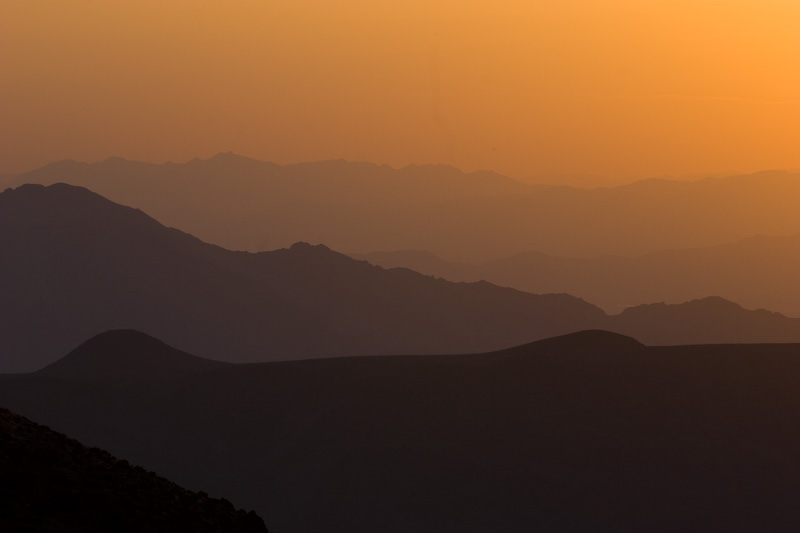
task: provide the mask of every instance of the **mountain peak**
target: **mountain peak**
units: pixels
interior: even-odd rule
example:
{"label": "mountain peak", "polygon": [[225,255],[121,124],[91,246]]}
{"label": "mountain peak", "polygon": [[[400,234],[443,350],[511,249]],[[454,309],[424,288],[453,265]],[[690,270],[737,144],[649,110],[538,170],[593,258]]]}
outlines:
{"label": "mountain peak", "polygon": [[210,160],[218,160],[233,159],[244,158],[232,151],[227,151],[225,152],[219,152],[211,157]]}
{"label": "mountain peak", "polygon": [[693,300],[678,304],[668,304],[663,302],[646,304],[626,308],[621,314],[627,316],[645,313],[666,312],[677,312],[684,310],[698,312],[707,312],[712,310],[718,312],[740,312],[745,311],[741,305],[721,297],[717,296],[710,296]]}
{"label": "mountain peak", "polygon": [[22,184],[13,188],[8,188],[3,191],[3,196],[5,196],[10,200],[12,197],[18,199],[22,198],[33,199],[44,198],[55,199],[83,197],[88,198],[92,197],[107,202],[104,198],[84,187],[59,182],[50,185],[46,185],[31,183]]}
{"label": "mountain peak", "polygon": [[502,351],[503,353],[545,349],[549,352],[551,351],[562,352],[610,350],[641,348],[646,346],[632,337],[605,330],[589,329],[545,339]]}
{"label": "mountain peak", "polygon": [[579,348],[595,349],[602,348],[635,348],[645,346],[641,342],[631,337],[617,333],[605,330],[594,329],[592,330],[584,330],[539,341],[533,344],[541,345],[548,344],[556,344],[570,349]]}
{"label": "mountain peak", "polygon": [[103,164],[114,164],[129,163],[134,162],[120,156],[111,156],[100,162]]}
{"label": "mountain peak", "polygon": [[238,154],[232,151],[225,152],[220,152],[205,160],[211,162],[256,162],[263,163],[263,162],[249,157]]}
{"label": "mountain peak", "polygon": [[194,356],[176,349],[155,338],[136,330],[112,330],[97,335],[80,345],[63,358],[38,371],[37,373],[60,377],[92,379],[101,378],[158,378],[200,371],[229,364]]}
{"label": "mountain peak", "polygon": [[710,296],[690,301],[686,303],[686,305],[695,306],[703,306],[719,308],[734,309],[743,309],[742,306],[736,303],[719,296]]}
{"label": "mountain peak", "polygon": [[289,249],[296,251],[309,250],[328,251],[332,251],[328,247],[322,244],[318,244],[314,245],[304,241],[298,241],[291,245]]}

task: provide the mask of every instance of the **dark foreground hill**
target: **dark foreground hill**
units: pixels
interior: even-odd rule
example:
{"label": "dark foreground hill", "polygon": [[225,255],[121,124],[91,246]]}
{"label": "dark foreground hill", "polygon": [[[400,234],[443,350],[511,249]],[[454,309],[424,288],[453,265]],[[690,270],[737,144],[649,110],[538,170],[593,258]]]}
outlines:
{"label": "dark foreground hill", "polygon": [[40,374],[54,377],[80,379],[150,379],[157,380],[224,366],[229,364],[198,357],[179,351],[156,339],[134,330],[118,330],[100,334],[80,345],[66,356],[40,370]]}
{"label": "dark foreground hill", "polygon": [[[270,526],[281,532],[474,532],[587,531],[644,532],[782,532],[799,530],[800,442],[800,345],[726,345],[651,347],[610,332],[588,331],[483,355],[363,357],[224,366],[186,373],[157,382],[131,376],[124,388],[115,380],[54,377],[45,373],[0,376],[0,403],[63,432],[159,472],[189,488],[225,496],[270,518]],[[131,335],[121,331],[100,339],[111,357],[118,342],[132,343]]]}
{"label": "dark foreground hill", "polygon": [[228,501],[210,498],[204,493],[192,493],[153,473],[115,458],[103,450],[85,447],[78,442],[0,407],[0,509],[0,527],[5,531],[87,531],[164,532],[183,531],[210,532],[232,532],[267,531],[262,519],[254,513],[235,509]]}

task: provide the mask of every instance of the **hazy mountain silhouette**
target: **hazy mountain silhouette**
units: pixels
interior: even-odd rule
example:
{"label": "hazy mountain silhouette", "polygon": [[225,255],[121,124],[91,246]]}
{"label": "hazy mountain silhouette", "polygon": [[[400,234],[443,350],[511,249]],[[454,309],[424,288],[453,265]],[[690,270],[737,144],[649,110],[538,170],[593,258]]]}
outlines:
{"label": "hazy mountain silhouette", "polygon": [[18,176],[14,184],[35,183],[47,185],[62,182],[86,187],[116,202],[140,207],[162,222],[227,248],[260,251],[284,247],[298,241],[334,244],[351,232],[354,238],[382,239],[387,225],[380,222],[372,231],[361,224],[366,220],[372,220],[388,207],[398,212],[407,206],[444,201],[451,198],[484,197],[530,190],[531,187],[495,173],[486,171],[466,173],[445,165],[414,165],[397,170],[385,165],[337,160],[285,165],[259,161],[231,153],[221,153],[207,160],[196,159],[184,164],[166,163],[161,165],[111,158],[99,163],[90,164],[66,160]]}
{"label": "hazy mountain silhouette", "polygon": [[16,184],[65,182],[85,186],[117,202],[140,207],[160,221],[227,248],[256,251],[285,247],[296,241],[323,243],[337,250],[352,252],[415,249],[428,250],[444,258],[480,263],[529,250],[560,256],[635,255],[666,249],[709,246],[734,241],[758,234],[785,235],[800,233],[800,214],[795,203],[800,194],[800,176],[778,171],[692,181],[646,180],[623,186],[588,190],[550,186],[526,186],[497,174],[485,172],[466,174],[445,166],[418,166],[395,170],[385,166],[337,161],[282,166],[222,153],[210,159],[157,165],[114,158],[95,164],[64,161],[18,176]]}
{"label": "hazy mountain silhouette", "polygon": [[[481,264],[475,264],[445,260],[428,251],[422,250],[397,250],[393,251],[379,251],[361,254],[355,253],[347,254],[355,259],[368,261],[369,263],[389,269],[394,268],[407,268],[423,274],[460,282],[473,282],[483,280],[488,281],[493,274]],[[521,282],[515,279],[516,284]],[[512,286],[508,282],[506,286]]]}
{"label": "hazy mountain silhouette", "polygon": [[708,338],[723,338],[725,343],[784,342],[797,342],[798,327],[800,319],[786,317],[778,313],[765,310],[746,310],[737,304],[718,297],[710,297],[681,304],[669,305],[661,303],[643,305],[629,308],[611,319],[615,331],[635,335],[647,344],[696,344],[709,343]]}
{"label": "hazy mountain silhouette", "polygon": [[598,308],[568,295],[533,295],[484,283],[460,284],[433,279],[407,270],[387,271],[318,246],[297,244],[288,249],[256,254],[230,252],[160,224],[137,210],[115,204],[85,189],[62,184],[46,187],[30,185],[0,193],[0,247],[5,255],[0,265],[0,368],[6,371],[34,370],[48,364],[82,340],[108,329],[136,329],[158,336],[170,344],[205,357],[235,361],[254,361],[342,355],[401,353],[453,353],[494,349],[588,327],[600,327],[604,314]]}
{"label": "hazy mountain silhouette", "polygon": [[39,374],[62,378],[100,378],[109,379],[118,377],[139,379],[172,377],[227,365],[227,363],[201,358],[179,351],[154,338],[134,330],[116,330],[100,334],[82,344],[66,356],[40,370]]}
{"label": "hazy mountain silhouette", "polygon": [[192,493],[153,473],[119,460],[102,450],[86,447],[75,441],[0,407],[0,526],[5,531],[159,531],[238,532],[267,530],[262,519],[253,512],[237,511],[228,501],[209,498],[205,493]]}
{"label": "hazy mountain silhouette", "polygon": [[604,328],[632,334],[649,343],[800,342],[800,320],[770,313],[707,305],[698,313],[695,306],[657,306],[658,312],[637,313],[633,310],[610,318],[597,307],[565,294],[534,295],[481,282],[469,284],[439,280],[404,269],[385,270],[320,247],[300,243],[286,249],[255,254],[227,251],[160,224],[140,211],[115,204],[85,189],[62,184],[47,187],[30,185],[0,193],[0,246],[8,256],[0,265],[0,352],[3,371],[33,370],[50,363],[81,340],[108,329],[137,329],[162,338],[169,344],[204,357],[240,362],[351,355],[480,352],[588,328]]}
{"label": "hazy mountain silhouette", "polygon": [[796,280],[800,265],[800,234],[789,237],[759,236],[720,246],[662,251],[635,257],[605,256],[586,258],[557,257],[535,252],[525,252],[503,259],[477,264],[451,262],[445,261],[428,252],[414,251],[378,252],[351,256],[386,268],[403,267],[453,281],[471,282],[481,280],[534,293],[568,293],[587,300],[613,314],[633,305],[654,302],[678,303],[711,295],[717,295],[737,302],[748,308],[766,308],[794,317],[800,317],[800,284]]}
{"label": "hazy mountain silhouette", "polygon": [[550,338],[496,352],[496,355],[524,353],[531,349],[537,350],[551,348],[555,349],[562,353],[573,350],[596,351],[618,350],[644,347],[644,344],[633,338],[622,334],[604,330],[585,330],[577,332]]}
{"label": "hazy mountain silhouette", "polygon": [[[351,532],[450,531],[470,532],[587,531],[792,531],[800,527],[796,497],[800,474],[800,432],[794,422],[800,414],[800,392],[795,381],[800,369],[800,345],[735,345],[647,347],[630,338],[602,331],[587,331],[488,354],[341,358],[213,367],[155,382],[132,379],[125,388],[95,372],[92,379],[50,376],[46,373],[0,376],[0,404],[82,440],[161,473],[187,487],[227,497],[270,518],[270,527],[283,532],[338,530]],[[97,337],[109,355],[122,353],[117,343],[127,344],[124,334]]]}

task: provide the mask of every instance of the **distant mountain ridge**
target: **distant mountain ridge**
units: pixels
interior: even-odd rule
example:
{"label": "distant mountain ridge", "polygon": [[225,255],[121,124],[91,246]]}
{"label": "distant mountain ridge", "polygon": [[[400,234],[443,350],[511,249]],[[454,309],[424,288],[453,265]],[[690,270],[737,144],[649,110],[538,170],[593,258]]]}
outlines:
{"label": "distant mountain ridge", "polygon": [[214,360],[245,362],[334,356],[477,352],[498,349],[584,329],[608,329],[639,338],[642,342],[669,344],[740,342],[800,342],[800,319],[748,311],[736,305],[722,309],[711,301],[627,311],[618,317],[609,317],[592,304],[565,294],[530,294],[485,283],[455,283],[436,279],[403,269],[386,270],[318,246],[299,243],[290,248],[255,254],[228,251],[162,225],[138,210],[121,206],[82,188],[60,184],[47,187],[28,185],[0,193],[0,247],[7,255],[0,265],[0,371],[29,371],[41,368],[86,339],[106,330],[136,329],[163,339],[171,346]]}
{"label": "distant mountain ridge", "polygon": [[800,233],[789,237],[756,236],[732,243],[712,247],[668,250],[632,257],[611,256],[607,255],[590,258],[557,257],[535,252],[523,252],[510,257],[479,264],[460,263],[445,261],[428,252],[414,251],[378,252],[351,256],[386,268],[403,267],[453,281],[471,282],[483,279],[496,284],[534,293],[565,292],[585,299],[616,315],[625,308],[645,303],[658,302],[678,303],[711,295],[718,295],[737,302],[748,308],[765,308],[794,317],[800,317],[800,286],[796,274],[800,269]]}
{"label": "distant mountain ridge", "polygon": [[288,249],[256,254],[228,251],[164,226],[135,209],[117,205],[85,189],[59,184],[47,187],[30,185],[0,193],[0,246],[9,258],[0,263],[0,351],[3,370],[34,370],[55,360],[56,356],[101,331],[132,328],[156,335],[172,345],[214,360],[251,361],[365,354],[460,352],[507,346],[584,327],[602,320],[604,314],[594,306],[568,295],[532,295],[483,283],[459,284],[429,278],[410,271],[387,271],[318,246],[297,244]]}
{"label": "distant mountain ridge", "polygon": [[[800,512],[795,504],[800,474],[800,434],[794,422],[800,412],[800,344],[652,347],[616,333],[598,330],[577,332],[492,353],[340,358],[220,366],[152,381],[129,379],[124,388],[99,370],[108,361],[86,356],[92,345],[86,342],[72,354],[98,367],[80,377],[55,378],[44,373],[0,376],[0,404],[94,446],[99,446],[189,487],[224,496],[267,517],[271,529],[286,533],[333,530],[356,533],[430,531],[529,533],[547,531],[640,533],[790,531],[800,528]],[[124,359],[129,334],[99,336],[111,360]],[[165,348],[161,355],[169,360],[186,356]],[[138,346],[160,346],[159,341],[147,340]],[[729,307],[719,300],[708,304]]]}
{"label": "distant mountain ridge", "polygon": [[554,256],[639,255],[666,249],[712,246],[758,235],[787,235],[800,233],[800,213],[795,207],[800,194],[800,174],[776,171],[692,181],[645,180],[615,188],[577,189],[566,187],[526,185],[491,172],[463,173],[450,167],[429,165],[393,169],[385,165],[332,161],[281,166],[227,153],[209,159],[159,165],[114,158],[98,163],[60,162],[17,176],[15,184],[65,182],[86,187],[112,200],[141,208],[162,222],[229,249],[260,251],[286,247],[298,241],[326,244],[334,249],[357,253],[379,250],[423,249],[457,261],[483,262],[533,249]]}
{"label": "distant mountain ridge", "polygon": [[361,211],[366,205],[400,207],[419,203],[440,202],[453,197],[485,197],[525,191],[531,187],[490,171],[466,173],[445,165],[412,165],[398,169],[385,165],[337,160],[282,165],[253,159],[228,152],[218,154],[208,159],[194,159],[186,163],[153,164],[113,157],[98,163],[88,163],[65,160],[17,176],[12,183],[17,186],[28,183],[51,185],[60,182],[86,187],[116,202],[139,206],[163,222],[230,249],[261,251],[284,247],[298,241],[327,243],[341,231],[338,227],[351,226],[349,210]]}

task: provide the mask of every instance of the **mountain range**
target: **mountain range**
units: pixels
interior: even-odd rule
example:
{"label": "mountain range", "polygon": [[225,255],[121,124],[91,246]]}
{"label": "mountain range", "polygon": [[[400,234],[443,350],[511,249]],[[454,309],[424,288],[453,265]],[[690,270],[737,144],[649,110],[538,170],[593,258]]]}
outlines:
{"label": "mountain range", "polygon": [[[134,331],[109,331],[86,341],[50,367],[36,373],[0,376],[0,404],[61,432],[165,475],[190,489],[226,497],[269,518],[270,528],[287,533],[333,530],[354,532],[448,531],[471,532],[587,531],[650,532],[699,531],[715,532],[792,531],[800,527],[796,497],[800,474],[800,432],[794,422],[800,414],[800,344],[648,347],[631,338],[604,331],[585,331],[487,354],[339,358],[254,364],[210,364]],[[143,367],[131,367],[138,352]]]}
{"label": "mountain range", "polygon": [[131,328],[141,330],[200,356],[241,362],[344,355],[478,351],[511,345],[584,327],[605,317],[600,309],[569,295],[533,295],[484,283],[461,284],[437,280],[404,269],[385,270],[320,247],[299,243],[288,249],[254,254],[228,251],[162,225],[138,210],[115,204],[85,189],[59,184],[47,187],[28,185],[0,193],[0,249],[6,254],[0,265],[0,369],[7,371],[33,370],[50,363],[82,339],[108,329]]}
{"label": "mountain range", "polygon": [[350,256],[387,268],[405,267],[422,273],[455,281],[469,282],[483,280],[533,293],[568,293],[589,301],[610,313],[616,314],[631,306],[651,302],[679,303],[713,294],[732,300],[748,308],[762,308],[780,312],[788,316],[800,317],[800,285],[797,275],[800,270],[800,233],[790,237],[756,236],[732,243],[712,247],[666,250],[633,257],[609,255],[587,258],[549,256],[538,252],[525,252],[509,257],[480,264],[461,263],[444,260],[426,251],[375,252]]}
{"label": "mountain range", "polygon": [[384,165],[340,161],[279,165],[227,153],[204,160],[159,165],[113,158],[94,164],[64,161],[16,176],[14,184],[64,182],[88,188],[116,202],[139,207],[164,223],[230,249],[261,251],[284,247],[298,241],[325,244],[335,249],[359,254],[383,250],[426,250],[449,260],[480,263],[532,250],[554,256],[589,257],[608,254],[630,256],[665,250],[719,245],[758,235],[786,236],[800,233],[800,212],[795,208],[800,194],[800,176],[796,173],[778,171],[687,181],[651,179],[617,187],[590,189],[527,185],[492,172],[463,173],[451,167],[426,165],[394,169]]}
{"label": "mountain range", "polygon": [[535,295],[482,282],[457,284],[404,269],[384,269],[335,252],[323,246],[298,243],[287,249],[259,253],[231,252],[162,225],[139,210],[118,205],[82,188],[58,183],[50,186],[27,185],[0,193],[0,247],[6,255],[0,265],[0,368],[4,371],[31,371],[50,363],[82,339],[109,329],[136,329],[161,338],[173,346],[207,358],[243,362],[354,355],[457,353],[489,351],[583,329],[602,328],[636,336],[647,343],[668,344],[743,342],[800,342],[800,320],[761,310],[752,312],[716,297],[676,305],[650,305],[626,309],[621,315],[609,316],[588,302],[565,294]]}

